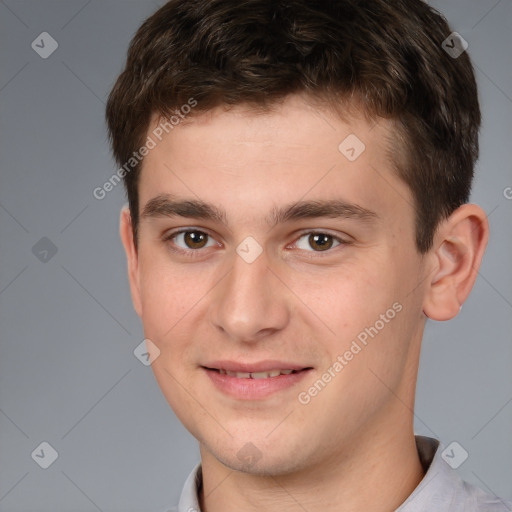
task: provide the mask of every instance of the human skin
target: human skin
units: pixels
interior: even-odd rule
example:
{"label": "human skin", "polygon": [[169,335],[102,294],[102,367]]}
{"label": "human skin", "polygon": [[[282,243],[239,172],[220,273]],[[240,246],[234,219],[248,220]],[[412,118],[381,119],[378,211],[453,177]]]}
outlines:
{"label": "human skin", "polygon": [[[265,114],[248,106],[221,108],[191,116],[167,134],[145,158],[139,182],[140,214],[138,248],[134,246],[129,211],[121,213],[121,236],[126,250],[133,304],[143,322],[145,336],[161,350],[152,367],[162,392],[182,423],[199,441],[203,473],[202,510],[206,512],[249,510],[314,510],[375,511],[393,510],[403,502],[423,477],[414,441],[413,422],[414,394],[422,335],[426,317],[441,321],[454,317],[472,288],[487,240],[488,226],[484,212],[477,205],[463,205],[438,226],[431,251],[421,256],[415,246],[414,201],[408,186],[397,177],[392,161],[393,122],[382,119],[371,123],[357,112],[343,119],[299,96],[292,96]],[[234,397],[213,386],[209,368],[219,359],[243,363],[277,360],[307,369],[295,384],[258,399]],[[396,302],[403,308],[306,406],[298,401],[299,392],[307,391],[367,327],[372,326]],[[275,226],[267,222],[275,208],[285,208],[295,202],[337,200],[374,212],[363,219],[343,216],[284,220]],[[168,194],[174,200],[202,200],[225,212],[226,224],[214,219],[142,214],[150,199]],[[350,134],[355,134],[367,147],[355,161],[349,161],[337,147]],[[172,232],[183,228],[208,234],[205,248],[187,248],[185,236],[165,240]],[[264,251],[250,264],[235,251],[246,237],[253,237]],[[310,233],[324,233],[344,241],[319,252],[307,242]],[[256,456],[249,459],[237,456],[247,444]],[[159,123],[155,115],[148,133]]]}

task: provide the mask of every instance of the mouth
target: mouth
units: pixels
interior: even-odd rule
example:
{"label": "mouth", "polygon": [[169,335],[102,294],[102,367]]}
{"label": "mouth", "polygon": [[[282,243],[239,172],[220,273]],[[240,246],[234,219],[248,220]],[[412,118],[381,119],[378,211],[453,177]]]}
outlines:
{"label": "mouth", "polygon": [[266,371],[254,372],[230,371],[225,369],[209,368],[205,368],[209,370],[215,371],[222,375],[227,375],[230,377],[235,377],[241,379],[260,379],[273,378],[277,377],[281,375],[288,375],[299,372],[305,370],[312,369],[310,368],[304,368],[303,370],[285,369],[277,369]]}
{"label": "mouth", "polygon": [[308,375],[314,369],[309,366],[302,366],[289,363],[272,361],[262,362],[255,364],[244,364],[226,361],[222,362],[211,363],[202,367],[214,387],[225,395],[241,400],[254,400],[263,399],[275,394],[294,387]]}

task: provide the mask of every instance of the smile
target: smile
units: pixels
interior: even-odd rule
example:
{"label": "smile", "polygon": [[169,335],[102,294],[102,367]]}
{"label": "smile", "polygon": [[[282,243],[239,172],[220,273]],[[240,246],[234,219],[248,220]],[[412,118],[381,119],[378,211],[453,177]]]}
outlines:
{"label": "smile", "polygon": [[235,372],[222,369],[218,369],[219,373],[233,377],[244,379],[260,379],[277,377],[280,375],[288,375],[292,373],[297,373],[297,370],[288,369],[284,370],[279,370],[279,369],[267,371],[257,372]]}
{"label": "smile", "polygon": [[278,364],[267,361],[256,364],[242,364],[238,362],[222,362],[202,367],[213,387],[225,395],[240,400],[261,400],[297,386],[313,369],[312,367],[303,367],[290,363],[282,362]]}

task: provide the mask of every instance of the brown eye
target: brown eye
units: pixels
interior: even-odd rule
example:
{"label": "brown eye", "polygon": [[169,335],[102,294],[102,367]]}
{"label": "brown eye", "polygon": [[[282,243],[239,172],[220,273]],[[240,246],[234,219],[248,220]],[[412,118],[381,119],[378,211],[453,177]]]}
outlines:
{"label": "brown eye", "polygon": [[301,250],[309,252],[327,252],[331,249],[335,248],[340,245],[349,244],[346,241],[334,235],[319,231],[304,233],[295,243],[295,247]]}
{"label": "brown eye", "polygon": [[200,249],[206,246],[208,239],[208,234],[198,231],[187,231],[183,233],[184,237],[184,242],[188,248],[193,249]]}
{"label": "brown eye", "polygon": [[310,247],[317,251],[324,251],[330,249],[333,245],[334,241],[332,236],[327,234],[310,234],[308,240]]}
{"label": "brown eye", "polygon": [[175,246],[183,251],[191,250],[197,250],[215,245],[215,240],[206,233],[198,230],[189,229],[191,230],[184,230],[173,233],[165,237],[165,242],[171,242],[171,247]]}

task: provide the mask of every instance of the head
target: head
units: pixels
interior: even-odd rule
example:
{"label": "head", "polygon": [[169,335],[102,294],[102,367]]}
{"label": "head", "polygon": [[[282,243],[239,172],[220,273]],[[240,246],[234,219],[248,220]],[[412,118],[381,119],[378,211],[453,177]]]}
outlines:
{"label": "head", "polygon": [[[426,316],[443,321],[455,316],[472,287],[488,235],[485,215],[477,206],[467,204],[478,147],[480,116],[474,74],[466,52],[454,59],[440,46],[452,31],[438,13],[421,1],[310,2],[304,1],[171,0],[142,25],[130,45],[126,67],[113,87],[107,106],[107,119],[114,155],[123,172],[129,203],[121,218],[121,233],[127,253],[133,302],[143,322],[145,333],[160,353],[152,365],[161,388],[177,415],[200,442],[202,449],[229,467],[278,474],[324,461],[338,450],[349,452],[355,441],[398,428],[411,429],[412,414],[396,396],[412,406],[421,338]],[[291,370],[295,377],[276,377],[288,383],[282,390],[243,397],[221,375],[222,370]],[[258,450],[249,467],[243,449]]]}

